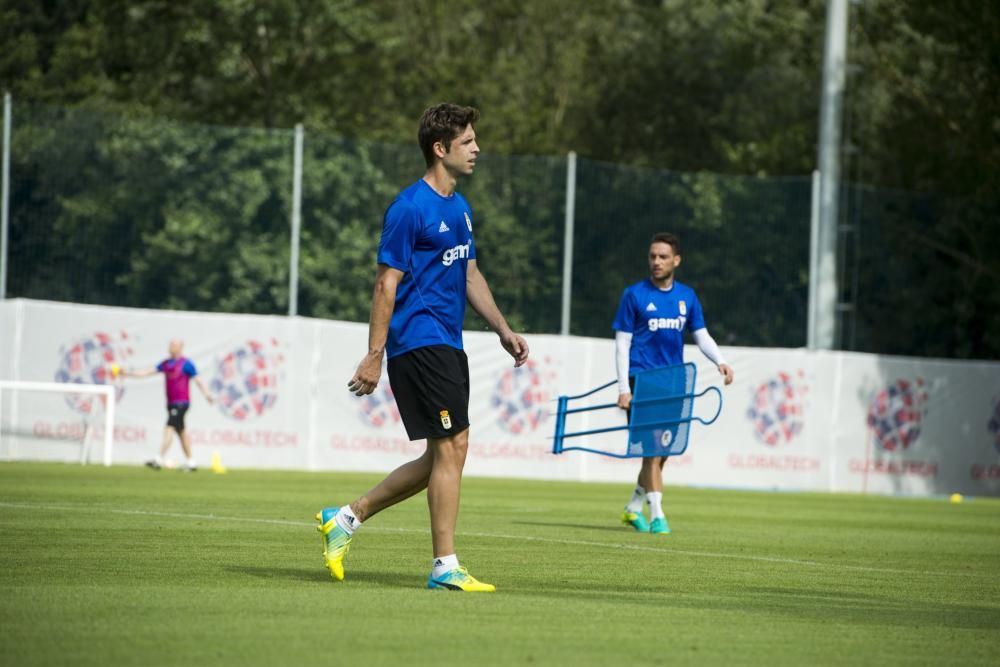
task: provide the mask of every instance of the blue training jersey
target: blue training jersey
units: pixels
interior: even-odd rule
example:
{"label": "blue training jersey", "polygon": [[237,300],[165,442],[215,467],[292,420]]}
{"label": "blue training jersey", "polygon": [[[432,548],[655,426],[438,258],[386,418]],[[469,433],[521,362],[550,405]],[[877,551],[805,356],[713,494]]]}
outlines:
{"label": "blue training jersey", "polygon": [[649,278],[626,288],[622,296],[613,324],[614,330],[633,334],[630,350],[629,373],[683,363],[684,331],[696,331],[705,327],[701,305],[693,289],[675,280],[670,289],[662,290],[656,287]]}
{"label": "blue training jersey", "polygon": [[397,269],[405,274],[398,286],[386,344],[389,359],[419,347],[442,344],[463,350],[462,328],[466,302],[466,280],[468,261],[476,258],[470,206],[458,192],[444,198],[422,179],[401,192],[385,212],[377,259],[378,263]]}

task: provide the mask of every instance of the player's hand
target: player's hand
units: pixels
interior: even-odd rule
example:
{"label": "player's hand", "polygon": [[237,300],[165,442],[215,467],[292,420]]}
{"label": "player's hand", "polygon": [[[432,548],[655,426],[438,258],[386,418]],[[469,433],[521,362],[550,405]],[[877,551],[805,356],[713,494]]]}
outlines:
{"label": "player's hand", "polygon": [[734,372],[732,368],[727,364],[720,364],[718,367],[719,371],[724,377],[724,384],[728,385],[732,383],[734,378]]}
{"label": "player's hand", "polygon": [[632,393],[624,393],[619,395],[617,403],[618,407],[624,410],[629,410],[631,405],[632,397]]}
{"label": "player's hand", "polygon": [[519,367],[526,363],[529,353],[528,345],[525,339],[519,335],[511,332],[501,337],[501,344],[506,351],[515,359],[514,367]]}
{"label": "player's hand", "polygon": [[215,401],[214,397],[210,395],[206,395],[207,404],[208,402],[209,406],[214,405]]}
{"label": "player's hand", "polygon": [[359,364],[355,374],[348,384],[349,391],[359,396],[370,394],[375,390],[381,377],[382,369],[382,353],[368,353]]}

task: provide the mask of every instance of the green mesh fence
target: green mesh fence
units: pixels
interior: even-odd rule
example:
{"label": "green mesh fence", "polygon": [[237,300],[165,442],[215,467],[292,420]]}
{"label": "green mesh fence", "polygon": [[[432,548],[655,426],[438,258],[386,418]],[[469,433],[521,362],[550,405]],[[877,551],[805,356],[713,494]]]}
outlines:
{"label": "green mesh fence", "polygon": [[[280,314],[287,313],[294,132],[207,127],[15,102],[11,164],[8,296],[147,308]],[[636,168],[580,159],[577,164],[571,327],[572,334],[607,337],[622,289],[647,275],[646,254],[652,233],[670,231],[681,237],[683,262],[677,276],[699,292],[711,332],[722,345],[802,347],[806,341],[811,179],[802,177],[764,179]],[[976,268],[976,257],[1000,253],[1000,241],[959,243],[975,220],[990,220],[995,207],[977,211],[967,202],[844,186],[839,273],[843,312],[838,325],[838,345],[846,349],[944,356],[982,356],[1000,347],[994,273]],[[418,147],[358,141],[306,131],[304,147],[298,301],[302,316],[367,321],[382,214],[397,192],[421,176],[424,166]],[[474,175],[459,186],[473,208],[479,263],[503,311],[516,329],[536,334],[560,331],[567,162],[564,157],[486,155],[482,156]],[[467,329],[486,326],[469,310]]]}
{"label": "green mesh fence", "polygon": [[676,278],[695,288],[703,305],[709,330],[720,344],[759,346],[804,346],[806,339],[811,187],[810,178],[759,179],[708,174],[682,174],[586,161],[578,163],[572,316],[572,333],[593,336],[611,336],[611,323],[624,287],[648,276],[647,256],[650,238],[656,231],[672,232],[680,237],[682,261]]}
{"label": "green mesh fence", "polygon": [[242,130],[188,125],[22,103],[15,105],[11,160],[9,296],[125,306],[262,313],[281,312],[287,303],[288,215],[291,186],[291,132]]}

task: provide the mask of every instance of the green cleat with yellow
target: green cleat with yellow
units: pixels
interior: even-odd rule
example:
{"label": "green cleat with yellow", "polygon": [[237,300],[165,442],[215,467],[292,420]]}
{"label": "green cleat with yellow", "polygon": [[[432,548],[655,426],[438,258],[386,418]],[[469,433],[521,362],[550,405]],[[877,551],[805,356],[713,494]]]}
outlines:
{"label": "green cleat with yellow", "polygon": [[650,532],[650,525],[642,512],[632,512],[627,509],[622,513],[621,520],[623,524],[632,526],[637,532]]}
{"label": "green cleat with yellow", "polygon": [[649,532],[655,534],[668,534],[672,532],[665,517],[657,517],[650,524]]}

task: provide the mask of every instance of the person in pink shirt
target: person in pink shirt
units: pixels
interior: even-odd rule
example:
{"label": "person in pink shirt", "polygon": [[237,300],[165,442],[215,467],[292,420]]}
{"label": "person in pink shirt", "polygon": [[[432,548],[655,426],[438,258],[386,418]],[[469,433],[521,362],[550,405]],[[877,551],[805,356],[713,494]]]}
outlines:
{"label": "person in pink shirt", "polygon": [[197,466],[193,457],[189,435],[185,429],[185,416],[190,406],[190,382],[192,378],[210,405],[214,402],[191,361],[183,356],[183,341],[174,338],[169,344],[169,357],[153,368],[138,370],[121,371],[123,376],[140,377],[148,377],[160,373],[164,373],[168,416],[164,432],[163,444],[158,455],[145,464],[150,467],[159,471],[164,465],[164,458],[172,443],[174,434],[178,435],[186,459],[184,467],[185,471],[196,471]]}

